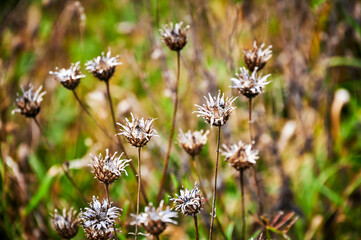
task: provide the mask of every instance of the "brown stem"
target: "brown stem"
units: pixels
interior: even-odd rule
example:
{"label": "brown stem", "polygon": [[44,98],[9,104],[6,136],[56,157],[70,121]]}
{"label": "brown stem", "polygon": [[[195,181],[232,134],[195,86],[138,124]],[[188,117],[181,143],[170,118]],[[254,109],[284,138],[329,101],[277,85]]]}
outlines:
{"label": "brown stem", "polygon": [[197,218],[196,214],[195,216],[193,216],[195,227],[196,236],[196,240],[199,240],[198,227]]}
{"label": "brown stem", "polygon": [[[263,205],[261,197],[260,188],[260,186],[257,178],[257,174],[255,166],[253,166],[253,175],[256,186],[257,195],[258,199],[259,211],[259,215],[262,215],[263,213]],[[249,98],[249,124],[250,136],[251,144],[253,144],[252,126],[252,98]]]}
{"label": "brown stem", "polygon": [[221,131],[221,126],[219,126],[218,129],[217,147],[217,153],[216,160],[215,173],[214,184],[213,195],[212,212],[211,217],[210,232],[209,239],[212,240],[213,228],[214,223],[214,219],[216,215],[216,207],[215,209],[216,201],[217,181],[218,166],[219,156],[220,139]]}
{"label": "brown stem", "polygon": [[172,119],[172,123],[170,131],[170,133],[168,141],[168,146],[166,154],[164,161],[162,175],[160,183],[160,185],[157,196],[157,203],[159,203],[162,196],[163,189],[165,178],[167,171],[169,160],[172,144],[174,132],[176,121],[176,116],[178,104],[178,90],[180,74],[180,51],[177,51],[177,76],[175,94],[176,94],[175,98],[173,114]]}
{"label": "brown stem", "polygon": [[[192,156],[192,164],[195,170],[197,176],[197,180],[199,184],[201,191],[206,201],[205,201],[207,206],[210,210],[212,208],[209,202],[207,194],[201,180],[197,165],[196,163],[195,156]],[[218,228],[223,238],[223,239],[227,239],[225,233],[221,224],[217,216],[216,215],[215,219],[218,226]]]}
{"label": "brown stem", "polygon": [[[109,81],[106,81],[107,94],[108,100],[110,107],[113,123],[115,130],[115,132],[117,132],[116,121],[113,106],[111,99],[110,91],[109,86]],[[118,134],[117,137],[117,142],[119,147],[122,152],[124,152],[125,157],[128,158],[128,156],[125,150],[125,148]],[[142,195],[144,200],[147,205],[148,201],[148,200],[144,189],[142,187],[141,189]],[[129,163],[129,164],[133,173],[137,176],[137,172],[132,162]]]}
{"label": "brown stem", "polygon": [[244,173],[242,168],[239,172],[240,172],[240,178],[241,192],[241,196],[242,206],[241,204],[242,212],[242,232],[241,239],[244,240],[245,238],[246,225],[245,218],[245,205],[244,188],[244,184],[243,177]]}
{"label": "brown stem", "polygon": [[[138,183],[137,200],[137,218],[139,214],[140,197],[141,180],[141,149],[139,146],[138,151]],[[136,224],[135,235],[135,239],[138,239],[138,224]]]}
{"label": "brown stem", "polygon": [[[109,184],[105,183],[104,182],[106,192],[106,196],[108,201],[108,207],[110,204],[110,199],[109,188]],[[113,223],[113,227],[115,238],[117,240],[118,240],[117,234],[116,230],[115,223]]]}
{"label": "brown stem", "polygon": [[112,138],[108,132],[99,124],[87,109],[86,107],[80,99],[76,93],[75,90],[72,90],[73,93],[76,99],[81,107],[85,112],[93,121],[103,132],[104,134],[110,138]]}
{"label": "brown stem", "polygon": [[37,126],[43,138],[51,152],[59,163],[65,175],[73,186],[77,191],[81,197],[84,202],[87,203],[87,201],[83,194],[80,190],[71,176],[68,169],[64,167],[64,163],[58,157],[54,149],[48,140],[45,134],[42,129],[40,124],[36,118],[37,117],[33,117],[33,119]]}
{"label": "brown stem", "polygon": [[155,235],[156,240],[160,240],[159,235]]}

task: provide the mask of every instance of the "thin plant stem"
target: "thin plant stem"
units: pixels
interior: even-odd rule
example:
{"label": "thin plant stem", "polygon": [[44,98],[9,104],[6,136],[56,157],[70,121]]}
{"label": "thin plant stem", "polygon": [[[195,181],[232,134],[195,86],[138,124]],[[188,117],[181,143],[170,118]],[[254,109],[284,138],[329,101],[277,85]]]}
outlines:
{"label": "thin plant stem", "polygon": [[[137,218],[139,214],[140,197],[141,180],[141,149],[139,146],[138,151],[138,183],[137,200]],[[135,235],[135,239],[138,239],[138,224],[136,224]]]}
{"label": "thin plant stem", "polygon": [[176,122],[176,118],[178,103],[178,90],[180,74],[180,51],[177,51],[177,76],[175,94],[176,94],[174,103],[174,107],[172,119],[172,123],[170,131],[169,139],[168,140],[168,146],[166,154],[164,161],[162,175],[160,183],[160,185],[157,196],[157,203],[159,203],[162,196],[163,189],[165,178],[167,171],[169,160],[171,150],[173,139],[174,131]]}
{"label": "thin plant stem", "polygon": [[53,147],[48,140],[41,126],[36,117],[33,117],[33,119],[37,126],[43,138],[51,152],[59,163],[65,175],[73,186],[77,191],[81,197],[84,202],[86,203],[87,201],[83,194],[80,190],[71,176],[68,169],[64,167],[64,164],[57,155]]}
{"label": "thin plant stem", "polygon": [[[256,184],[256,188],[258,200],[259,210],[259,215],[262,215],[263,213],[263,205],[261,197],[260,188],[259,182],[258,182],[256,169],[255,164],[252,168],[253,170],[253,174],[254,180]],[[249,98],[249,121],[250,139],[252,145],[253,143],[252,124],[252,98]]]}
{"label": "thin plant stem", "polygon": [[196,236],[196,240],[199,240],[198,227],[197,218],[196,214],[195,216],[193,216],[195,227]]}
{"label": "thin plant stem", "polygon": [[[117,132],[116,121],[113,106],[111,98],[110,90],[109,85],[109,81],[106,81],[106,85],[108,101],[110,106],[111,113],[114,127],[115,128],[115,132]],[[122,152],[124,152],[126,158],[128,158],[128,156],[125,150],[125,148],[118,134],[117,137],[117,142],[119,147]],[[148,200],[144,189],[141,186],[141,190],[143,198],[146,203],[148,203]],[[136,170],[132,162],[129,163],[131,169],[135,175],[136,176],[138,175]]]}
{"label": "thin plant stem", "polygon": [[[110,204],[110,199],[109,188],[109,184],[105,183],[104,182],[106,192],[106,196],[109,204],[108,207]],[[117,240],[118,240],[117,234],[116,230],[115,223],[113,223],[113,227],[115,238]]]}
{"label": "thin plant stem", "polygon": [[[197,165],[195,158],[195,156],[191,156],[192,163],[193,167],[195,170],[197,176],[197,180],[199,184],[201,191],[206,201],[205,202],[207,206],[210,210],[212,207],[209,201],[208,202],[208,197],[202,182],[200,176]],[[221,224],[217,216],[216,215],[215,219],[218,226],[218,228],[221,234],[224,239],[227,239],[225,233]]]}
{"label": "thin plant stem", "polygon": [[108,132],[99,124],[91,114],[83,103],[80,99],[75,91],[76,90],[72,90],[73,94],[81,107],[85,112],[93,121],[103,132],[105,135],[111,138],[112,138]]}
{"label": "thin plant stem", "polygon": [[244,176],[244,172],[242,168],[239,172],[240,172],[240,178],[241,192],[241,196],[242,206],[241,204],[242,212],[242,232],[241,239],[244,240],[245,240],[246,223],[245,218],[245,204],[244,187],[244,182],[243,180]]}
{"label": "thin plant stem", "polygon": [[210,232],[209,239],[212,240],[213,228],[214,223],[214,219],[216,215],[216,200],[217,182],[218,166],[219,156],[220,140],[221,130],[221,126],[219,126],[218,129],[217,148],[215,172],[214,183],[213,195],[212,210],[210,228]]}
{"label": "thin plant stem", "polygon": [[156,240],[160,240],[159,235],[155,235]]}

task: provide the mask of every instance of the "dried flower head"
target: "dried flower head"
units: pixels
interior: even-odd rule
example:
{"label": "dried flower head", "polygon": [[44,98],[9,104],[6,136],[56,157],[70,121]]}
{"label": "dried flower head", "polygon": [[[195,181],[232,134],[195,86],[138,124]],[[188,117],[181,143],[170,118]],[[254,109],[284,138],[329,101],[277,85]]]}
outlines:
{"label": "dried flower head", "polygon": [[21,98],[18,94],[16,99],[15,104],[17,108],[11,112],[13,113],[18,112],[26,116],[27,117],[32,118],[36,116],[39,112],[40,111],[41,103],[46,92],[41,92],[42,88],[42,86],[41,85],[35,93],[34,92],[34,87],[31,85],[29,85],[29,90],[25,90],[22,85],[21,88],[23,95]]}
{"label": "dried flower head", "polygon": [[85,64],[86,66],[86,70],[87,70],[92,73],[95,77],[102,81],[109,81],[109,79],[113,76],[115,69],[116,66],[122,64],[122,62],[118,62],[119,58],[119,56],[111,57],[111,51],[109,50],[106,55],[105,57],[104,52],[102,52],[102,56],[99,56],[89,61]]}
{"label": "dried flower head", "polygon": [[116,135],[124,135],[127,139],[129,143],[135,147],[139,148],[145,146],[150,140],[152,136],[156,136],[156,130],[152,127],[152,123],[155,119],[150,118],[146,120],[143,119],[145,118],[138,119],[140,118],[135,118],[133,114],[131,113],[132,118],[132,122],[130,122],[126,117],[126,125],[122,125],[121,123],[116,123],[124,129],[119,131],[122,131]]}
{"label": "dried flower head", "polygon": [[119,219],[119,215],[122,209],[117,207],[111,207],[111,203],[107,202],[109,201],[104,198],[102,203],[93,195],[93,200],[89,204],[91,208],[86,208],[81,214],[82,225],[86,234],[87,239],[107,239],[112,231],[112,227],[116,219]]}
{"label": "dried flower head", "polygon": [[183,49],[183,48],[187,43],[187,33],[189,28],[188,24],[183,30],[182,27],[183,22],[179,22],[181,23],[176,23],[173,27],[173,23],[170,23],[170,27],[166,25],[161,29],[159,30],[162,36],[164,42],[171,50],[175,51],[179,51]]}
{"label": "dried flower head", "polygon": [[232,106],[232,103],[237,99],[235,98],[229,98],[227,97],[225,101],[224,98],[224,93],[223,93],[221,98],[221,93],[219,90],[217,97],[212,97],[209,92],[209,100],[207,97],[203,97],[206,99],[206,104],[203,104],[203,106],[198,105],[194,105],[198,107],[198,111],[194,111],[194,113],[198,113],[196,117],[203,117],[206,121],[206,122],[212,126],[221,126],[225,124],[229,118],[231,114],[231,112],[236,108]]}
{"label": "dried flower head", "polygon": [[225,160],[233,167],[237,170],[240,171],[240,170],[244,170],[256,164],[256,160],[260,157],[258,155],[259,151],[257,150],[253,150],[251,144],[246,144],[241,141],[239,141],[239,143],[228,146],[224,144],[223,147],[222,153],[226,158]]}
{"label": "dried flower head", "polygon": [[78,63],[72,63],[70,67],[71,68],[66,69],[64,68],[60,69],[56,68],[56,71],[50,71],[49,74],[53,75],[57,81],[58,81],[66,88],[70,90],[74,90],[78,85],[80,82],[81,78],[86,77],[80,71],[80,62],[76,62]]}
{"label": "dried flower head", "polygon": [[109,149],[106,149],[106,154],[104,158],[103,157],[101,153],[97,156],[90,155],[92,159],[92,163],[90,164],[93,168],[93,172],[98,180],[106,184],[109,184],[113,182],[120,177],[123,172],[127,175],[127,171],[125,169],[128,165],[128,163],[132,160],[124,159],[120,159],[123,153],[118,157],[114,156],[118,153],[116,152],[111,156],[109,153]]}
{"label": "dried flower head", "polygon": [[131,214],[135,219],[131,224],[133,225],[137,224],[143,226],[147,232],[155,236],[157,236],[161,234],[166,228],[168,223],[177,224],[176,220],[171,219],[177,217],[177,212],[171,211],[169,206],[168,205],[164,211],[163,208],[164,203],[163,199],[160,203],[159,207],[157,209],[150,203],[149,205],[145,207],[145,212],[138,215]]}
{"label": "dried flower head", "polygon": [[233,84],[230,88],[236,88],[242,94],[246,97],[248,98],[252,98],[264,92],[263,91],[264,87],[268,84],[267,79],[270,75],[270,74],[263,76],[261,74],[257,75],[257,68],[255,69],[251,75],[250,75],[248,70],[246,68],[242,67],[241,69],[240,67],[240,74],[236,73],[237,78],[232,78],[231,80]]}
{"label": "dried flower head", "polygon": [[180,190],[180,195],[175,194],[177,198],[171,198],[170,200],[174,202],[175,206],[174,208],[176,211],[180,211],[182,214],[190,216],[195,216],[201,211],[203,203],[204,203],[204,199],[201,195],[201,191],[200,191],[195,182],[195,187],[191,190],[190,191],[187,187],[185,190]]}
{"label": "dried flower head", "polygon": [[262,43],[260,47],[257,47],[257,44],[255,40],[254,42],[254,46],[252,50],[244,50],[244,60],[248,69],[252,72],[256,70],[256,67],[258,71],[262,69],[265,65],[268,60],[272,57],[272,45],[268,46],[267,48],[263,50],[266,44]]}
{"label": "dried flower head", "polygon": [[185,151],[192,156],[195,156],[199,154],[206,143],[207,141],[207,137],[209,133],[209,130],[205,131],[207,132],[202,131],[204,130],[191,132],[189,129],[189,131],[185,133],[180,129],[179,135],[178,136],[178,140],[180,144]]}
{"label": "dried flower head", "polygon": [[65,239],[70,239],[74,237],[77,234],[79,226],[79,220],[77,212],[71,208],[68,212],[65,208],[64,210],[63,208],[62,215],[58,213],[58,212],[55,208],[54,214],[52,214],[51,222],[52,222],[54,228],[61,237]]}

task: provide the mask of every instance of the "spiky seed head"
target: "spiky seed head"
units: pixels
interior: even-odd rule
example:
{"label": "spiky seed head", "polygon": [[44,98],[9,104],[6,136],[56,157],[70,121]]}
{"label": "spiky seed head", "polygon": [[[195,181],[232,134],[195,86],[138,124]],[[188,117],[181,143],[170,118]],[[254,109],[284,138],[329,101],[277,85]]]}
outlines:
{"label": "spiky seed head", "polygon": [[209,95],[208,93],[209,97],[210,98],[204,97],[206,100],[206,104],[203,104],[203,106],[198,105],[194,105],[198,107],[198,111],[194,111],[194,113],[198,113],[196,117],[203,117],[206,121],[206,122],[212,126],[223,126],[228,120],[232,112],[232,111],[236,108],[231,105],[236,100],[236,96],[235,98],[224,98],[224,92],[221,96],[221,91],[219,91],[217,96],[215,97],[211,96],[210,92]]}
{"label": "spiky seed head", "polygon": [[178,137],[178,141],[179,143],[182,147],[189,155],[194,156],[198,155],[201,151],[203,147],[206,143],[208,138],[207,137],[210,131],[208,129],[206,132],[202,131],[204,130],[191,132],[189,129],[189,131],[185,133],[180,129]]}
{"label": "spiky seed head", "polygon": [[116,134],[118,135],[122,135],[126,137],[129,143],[135,147],[139,148],[144,146],[150,141],[151,137],[156,136],[156,130],[152,127],[152,123],[155,119],[148,118],[146,121],[144,118],[138,119],[140,118],[135,118],[133,114],[131,112],[132,119],[131,123],[126,117],[126,125],[122,125],[121,123],[116,123],[124,129],[120,129],[120,133]]}
{"label": "spiky seed head", "polygon": [[53,75],[55,79],[56,80],[61,83],[64,87],[70,90],[75,90],[78,85],[79,84],[81,79],[85,77],[80,71],[80,62],[76,62],[75,65],[73,62],[71,65],[68,69],[63,68],[59,70],[59,69],[60,68],[56,67],[55,71],[50,71],[49,74]]}
{"label": "spiky seed head", "polygon": [[36,117],[40,110],[41,104],[42,100],[43,102],[43,97],[46,93],[45,91],[41,92],[42,88],[42,86],[41,85],[35,93],[34,92],[34,87],[30,84],[28,89],[26,91],[22,85],[21,87],[21,91],[22,89],[23,96],[19,96],[17,93],[17,97],[15,101],[15,104],[17,108],[12,111],[12,113],[18,112],[27,117],[30,118]]}
{"label": "spiky seed head", "polygon": [[161,234],[166,228],[169,223],[176,224],[177,224],[176,220],[171,219],[177,217],[177,212],[171,211],[170,207],[168,205],[164,210],[164,201],[162,200],[158,208],[155,208],[151,203],[147,206],[145,208],[145,212],[138,215],[130,214],[134,217],[134,221],[130,224],[135,225],[137,224],[143,226],[146,231],[152,235],[157,236]]}
{"label": "spiky seed head", "polygon": [[57,210],[55,209],[53,214],[51,216],[51,221],[53,225],[53,228],[58,232],[59,236],[65,239],[70,239],[74,237],[77,234],[79,226],[79,220],[77,212],[71,208],[68,212],[66,209],[63,209],[62,214],[59,214]]}
{"label": "spiky seed head", "polygon": [[106,154],[104,158],[103,157],[101,153],[97,156],[90,155],[92,159],[91,166],[93,168],[93,172],[98,180],[106,184],[109,184],[113,182],[120,177],[123,172],[127,175],[127,171],[125,169],[128,165],[128,163],[132,160],[126,159],[120,159],[123,154],[123,153],[118,157],[116,157],[117,152],[116,151],[113,155],[109,154],[109,149],[106,149]]}
{"label": "spiky seed head", "polygon": [[248,98],[252,98],[257,96],[258,94],[262,94],[266,85],[270,82],[266,80],[270,75],[270,74],[263,76],[261,74],[257,74],[257,66],[256,68],[250,76],[250,74],[248,70],[246,68],[242,67],[241,69],[240,67],[240,74],[236,73],[236,78],[231,78],[232,84],[231,88],[239,89],[237,90],[246,97]]}
{"label": "spiky seed head", "polygon": [[92,202],[88,203],[90,207],[85,209],[81,214],[81,218],[82,226],[84,229],[87,239],[96,240],[104,239],[108,239],[113,229],[113,225],[118,218],[119,220],[119,216],[122,209],[114,206],[112,207],[108,200],[104,199],[102,203],[94,196],[93,197]]}
{"label": "spiky seed head", "polygon": [[257,71],[261,70],[266,64],[266,63],[272,56],[272,45],[268,46],[267,48],[263,50],[266,44],[262,43],[258,48],[256,40],[255,42],[254,40],[253,49],[248,50],[244,50],[244,60],[248,69],[252,72],[256,70],[257,67]]}
{"label": "spiky seed head", "polygon": [[115,56],[116,57],[111,57],[111,51],[109,50],[106,55],[102,52],[101,56],[99,56],[89,61],[85,64],[87,70],[92,73],[95,77],[102,81],[108,82],[110,79],[113,75],[115,71],[115,67],[122,64],[122,62],[119,62],[119,55]]}
{"label": "spiky seed head", "polygon": [[252,149],[252,145],[250,144],[246,144],[239,140],[238,144],[234,144],[229,146],[223,144],[223,148],[221,151],[222,153],[225,157],[225,161],[226,161],[233,167],[238,171],[247,169],[252,166],[256,165],[256,160],[259,159],[258,152],[260,151]]}
{"label": "spiky seed head", "polygon": [[204,203],[204,199],[201,194],[201,192],[198,188],[196,182],[195,185],[193,189],[189,190],[188,188],[181,190],[180,191],[180,195],[175,194],[176,196],[175,198],[171,198],[170,201],[171,201],[175,204],[174,209],[175,210],[180,212],[184,215],[191,216],[196,216],[201,210]]}
{"label": "spiky seed head", "polygon": [[162,36],[164,42],[168,47],[170,49],[174,51],[178,51],[182,50],[187,43],[187,33],[189,29],[189,25],[188,25],[184,28],[182,28],[183,21],[174,25],[172,24],[174,23],[170,23],[170,26],[166,25],[162,27],[164,28],[159,30]]}

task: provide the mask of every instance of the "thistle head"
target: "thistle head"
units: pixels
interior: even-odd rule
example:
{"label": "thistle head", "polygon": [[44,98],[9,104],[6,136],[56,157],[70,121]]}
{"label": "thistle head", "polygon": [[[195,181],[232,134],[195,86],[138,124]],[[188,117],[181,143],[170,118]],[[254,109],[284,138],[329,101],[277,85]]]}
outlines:
{"label": "thistle head", "polygon": [[65,239],[70,239],[74,237],[77,234],[79,226],[79,220],[77,212],[71,208],[68,212],[66,209],[63,209],[62,214],[59,214],[57,210],[55,209],[53,214],[51,216],[51,221],[53,225],[54,230],[55,229],[59,236]]}
{"label": "thistle head", "polygon": [[164,42],[168,47],[170,49],[174,51],[178,51],[182,50],[187,43],[187,33],[189,29],[189,25],[188,25],[184,28],[182,28],[183,21],[179,23],[176,23],[173,27],[173,23],[170,23],[170,26],[166,25],[161,29],[159,30],[162,36]]}
{"label": "thistle head", "polygon": [[41,93],[42,87],[41,85],[35,93],[34,92],[34,87],[30,84],[29,87],[26,91],[21,85],[21,91],[22,89],[23,96],[16,95],[18,96],[15,101],[16,109],[11,112],[13,113],[18,112],[25,116],[26,117],[31,118],[36,117],[40,110],[41,104],[43,97],[46,93],[45,91]]}
{"label": "thistle head", "polygon": [[49,74],[53,75],[55,79],[56,80],[61,83],[64,87],[70,90],[72,90],[76,89],[76,88],[80,82],[81,78],[86,77],[80,71],[80,62],[76,62],[78,63],[72,63],[71,66],[67,69],[63,68],[59,70],[57,67],[54,72],[50,70]]}
{"label": "thistle head", "polygon": [[134,218],[135,220],[130,224],[135,225],[137,224],[143,226],[145,230],[149,233],[154,236],[157,236],[161,234],[166,228],[169,223],[176,224],[177,224],[176,220],[171,219],[177,217],[177,212],[171,211],[170,207],[168,206],[163,210],[164,201],[162,200],[158,208],[155,208],[151,203],[147,206],[145,207],[145,211],[142,213],[138,215],[131,214]]}
{"label": "thistle head", "polygon": [[217,96],[215,97],[211,96],[210,92],[209,95],[208,93],[209,97],[210,98],[204,97],[206,100],[206,104],[203,104],[203,106],[198,105],[194,105],[198,107],[198,111],[194,111],[194,113],[198,113],[196,117],[203,117],[206,121],[206,122],[212,126],[217,126],[219,127],[224,125],[228,120],[232,112],[232,111],[236,108],[231,105],[236,100],[236,96],[235,98],[224,98],[224,92],[221,97],[221,92],[219,91]]}
{"label": "thistle head", "polygon": [[259,159],[258,152],[260,151],[252,149],[252,145],[250,144],[246,144],[239,140],[238,144],[234,144],[229,146],[223,144],[223,148],[221,151],[222,153],[225,157],[225,161],[226,161],[234,168],[238,171],[247,169],[252,166],[256,165],[256,160]]}
{"label": "thistle head", "polygon": [[238,89],[238,91],[246,97],[248,98],[252,98],[257,96],[258,94],[262,94],[264,90],[264,87],[270,82],[266,80],[270,75],[270,74],[263,76],[261,74],[257,74],[257,66],[256,68],[250,76],[249,72],[246,68],[242,67],[241,69],[240,67],[240,74],[236,73],[236,78],[231,78],[232,84],[233,85],[229,87],[233,88]]}
{"label": "thistle head", "polygon": [[263,42],[258,48],[256,41],[255,42],[254,40],[253,49],[248,50],[244,50],[244,60],[247,67],[251,72],[255,71],[257,67],[257,71],[261,70],[266,64],[266,63],[272,56],[272,45],[268,46],[266,49],[262,49],[266,46]]}
{"label": "thistle head", "polygon": [[90,207],[85,209],[81,214],[82,225],[84,229],[87,239],[95,240],[96,239],[108,239],[111,233],[116,219],[119,219],[119,215],[122,209],[117,207],[112,207],[108,200],[104,199],[102,203],[93,195],[93,200],[89,204]]}
{"label": "thistle head", "polygon": [[202,210],[202,206],[204,203],[204,199],[201,194],[201,190],[200,192],[195,182],[195,186],[191,191],[187,188],[182,190],[180,190],[180,195],[174,194],[177,196],[174,198],[169,199],[174,203],[174,210],[181,212],[184,215],[191,216],[195,216]]}
{"label": "thistle head", "polygon": [[104,158],[103,157],[101,153],[97,156],[90,155],[92,159],[92,163],[90,165],[92,166],[94,175],[100,181],[106,184],[109,184],[113,182],[117,179],[124,173],[127,175],[127,171],[125,169],[128,165],[128,163],[132,160],[124,159],[120,159],[123,153],[118,156],[120,157],[116,157],[117,152],[116,151],[113,155],[109,154],[109,149],[106,149],[106,154]]}
{"label": "thistle head", "polygon": [[102,52],[101,56],[99,56],[89,61],[85,64],[87,70],[92,73],[95,77],[102,81],[108,82],[113,75],[115,71],[115,67],[122,64],[122,62],[118,62],[119,58],[119,55],[115,56],[116,57],[111,57],[111,51],[109,50],[106,55]]}
{"label": "thistle head", "polygon": [[191,132],[189,129],[189,131],[185,133],[180,129],[178,137],[178,141],[179,143],[186,152],[193,157],[199,154],[206,143],[208,138],[207,138],[210,131],[208,129],[205,133],[203,130]]}
{"label": "thistle head", "polygon": [[133,114],[131,112],[132,119],[131,123],[126,117],[126,123],[127,124],[123,125],[120,123],[116,123],[123,128],[117,135],[122,135],[126,137],[129,143],[135,147],[140,148],[144,146],[150,141],[151,137],[156,136],[156,130],[152,127],[152,123],[155,119],[150,118],[146,120],[144,118],[138,119],[140,118],[135,118]]}

